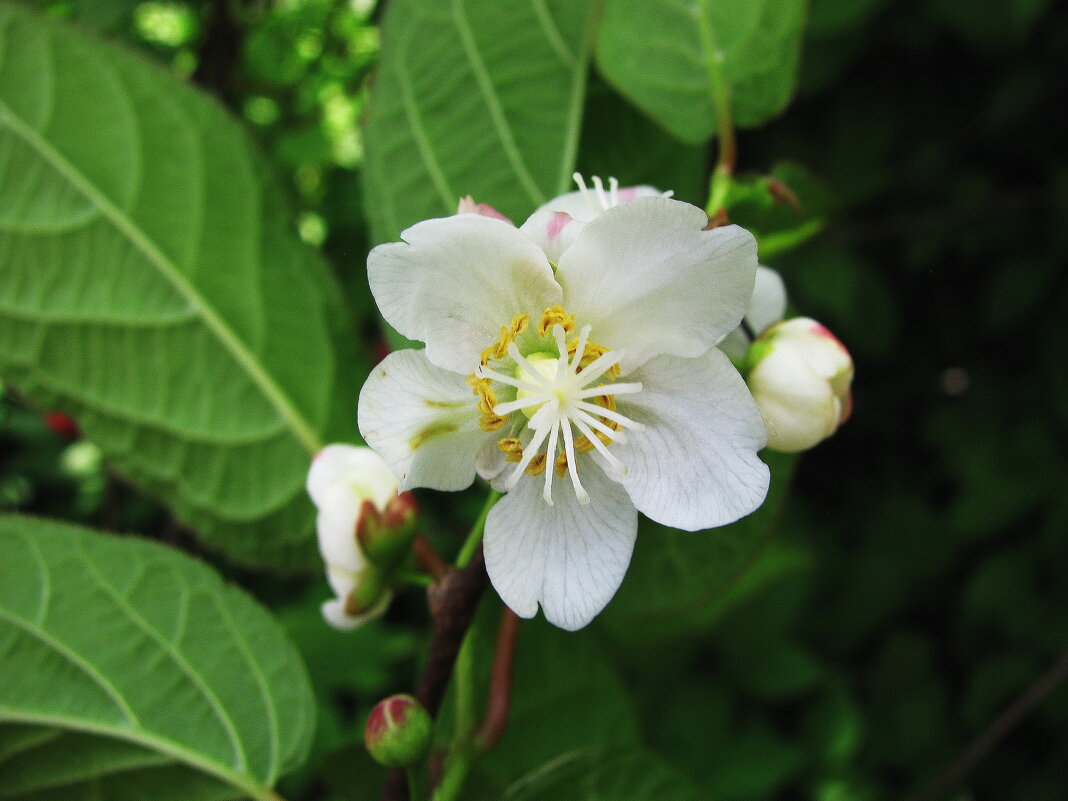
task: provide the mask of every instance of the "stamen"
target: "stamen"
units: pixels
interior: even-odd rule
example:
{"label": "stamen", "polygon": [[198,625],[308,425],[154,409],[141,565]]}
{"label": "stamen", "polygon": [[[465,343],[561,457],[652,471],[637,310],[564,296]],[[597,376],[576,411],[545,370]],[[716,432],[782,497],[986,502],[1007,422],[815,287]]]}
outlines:
{"label": "stamen", "polygon": [[562,306],[557,305],[546,309],[543,313],[538,327],[539,335],[543,337],[547,335],[552,326],[556,324],[561,324],[566,332],[572,331],[575,325],[574,316],[566,312]]}
{"label": "stamen", "polygon": [[589,335],[591,329],[591,325],[586,325],[581,329],[579,337],[574,343],[574,358],[568,367],[572,372],[576,372],[579,364],[585,353]]}
{"label": "stamen", "polygon": [[576,410],[575,414],[570,418],[574,421],[580,420],[589,426],[601,433],[612,441],[623,443],[627,441],[625,435],[616,429],[612,428],[588,413],[582,410]]}
{"label": "stamen", "polygon": [[605,444],[588,428],[584,422],[576,418],[572,418],[572,421],[581,432],[585,435],[585,439],[610,463],[620,476],[626,476],[629,472],[627,466],[620,461],[617,457],[610,453]]}
{"label": "stamen", "polygon": [[614,367],[620,361],[620,354],[616,351],[608,351],[600,356],[590,364],[582,369],[581,373],[584,383],[588,383],[598,378],[606,373]]}
{"label": "stamen", "polygon": [[536,429],[533,437],[524,449],[524,454],[520,462],[505,483],[505,488],[510,490],[515,487],[524,472],[535,456],[539,451],[541,445],[550,432],[548,426]]}
{"label": "stamen", "polygon": [[525,471],[526,474],[532,476],[536,476],[545,470],[546,462],[546,453],[538,453],[531,461]]}
{"label": "stamen", "polygon": [[644,425],[624,416],[615,411],[584,401],[577,401],[572,405],[575,407],[618,423],[625,427],[640,431],[644,429]]}
{"label": "stamen", "polygon": [[582,390],[574,395],[575,398],[582,399],[597,396],[609,396],[623,394],[634,394],[642,391],[643,385],[639,382],[625,383],[605,385],[601,385]]}
{"label": "stamen", "polygon": [[[551,388],[551,382],[538,371],[519,351],[515,343],[510,343],[508,347],[508,354],[517,364],[523,368],[530,377],[534,379],[533,383],[536,384],[538,389],[545,390]],[[530,387],[520,387],[526,389]]]}
{"label": "stamen", "polygon": [[[553,425],[549,438],[549,442],[546,451],[546,460],[552,456],[555,456],[557,445],[559,432],[561,427],[560,421],[556,421]],[[545,478],[543,490],[543,499],[548,505],[553,506],[554,502],[551,497],[552,479],[553,470],[545,470]]]}
{"label": "stamen", "polygon": [[573,435],[570,424],[565,423],[563,427],[564,445],[568,463],[568,468],[577,497],[580,504],[588,504],[590,501],[590,496],[582,485],[578,477]]}
{"label": "stamen", "polygon": [[489,432],[499,430],[508,420],[504,417],[484,415],[479,419],[479,426],[482,431]]}
{"label": "stamen", "polygon": [[493,413],[499,415],[507,415],[514,411],[525,409],[548,401],[551,397],[546,393],[543,392],[523,398],[498,404],[492,408]]}
{"label": "stamen", "polygon": [[533,390],[537,391],[540,387],[534,385],[530,382],[524,381],[504,374],[487,367],[482,366],[477,369],[477,375],[483,379],[496,381],[519,389],[523,389],[529,391]]}
{"label": "stamen", "polygon": [[619,181],[614,177],[610,177],[609,182],[610,187],[609,196],[610,202],[612,207],[619,205]]}

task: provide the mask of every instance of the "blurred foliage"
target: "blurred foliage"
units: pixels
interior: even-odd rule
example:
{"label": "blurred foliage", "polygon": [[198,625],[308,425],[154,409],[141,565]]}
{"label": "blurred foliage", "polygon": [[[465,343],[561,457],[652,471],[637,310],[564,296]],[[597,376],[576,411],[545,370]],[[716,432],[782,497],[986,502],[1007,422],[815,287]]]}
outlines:
{"label": "blurred foliage", "polygon": [[[560,681],[597,683],[598,712],[630,743],[631,725],[665,780],[719,801],[770,799],[877,801],[903,797],[939,772],[1055,660],[1068,639],[1068,497],[1059,486],[1068,472],[1068,376],[1065,365],[1068,157],[1054,112],[1068,100],[1068,13],[1050,0],[1017,0],[977,10],[968,0],[814,0],[802,42],[800,94],[777,121],[739,136],[739,170],[753,177],[736,219],[763,228],[764,260],[784,274],[795,310],[822,320],[849,346],[857,362],[854,416],[838,435],[800,459],[777,537],[760,550],[722,548],[748,569],[683,638],[666,635],[653,646],[635,646],[604,623],[570,636],[536,623],[521,627],[519,675],[530,713]],[[359,120],[378,48],[377,19],[369,3],[316,0],[211,3],[38,0],[52,12],[137,46],[181,75],[195,76],[241,113],[287,185],[304,240],[323,245],[375,345],[362,264],[368,241],[361,208]],[[378,696],[411,686],[419,643],[410,624],[423,620],[418,599],[400,600],[383,624],[347,639],[314,626],[324,587],[305,590],[232,572],[261,596],[290,607],[282,616],[300,644],[324,708],[313,764],[284,789],[290,800],[372,798],[383,776],[355,746],[362,716]],[[63,456],[71,445],[11,393],[0,401],[0,507],[152,533],[166,529],[163,512],[80,457]],[[578,168],[676,189],[680,198],[700,202],[713,152],[672,138],[592,75]],[[1062,687],[980,762],[961,798],[1060,801],[1068,790],[1068,692]],[[540,715],[516,714],[499,750],[476,774],[475,786],[493,794],[526,765],[508,755],[541,754],[554,726],[564,731],[575,721],[543,710]],[[768,174],[795,192],[801,211],[768,200]],[[507,797],[534,798],[555,779],[548,775]],[[634,697],[623,710],[602,699],[621,686]],[[786,236],[797,249],[767,248],[767,231]],[[428,497],[432,520],[452,522]],[[652,582],[650,607],[663,604]]]}

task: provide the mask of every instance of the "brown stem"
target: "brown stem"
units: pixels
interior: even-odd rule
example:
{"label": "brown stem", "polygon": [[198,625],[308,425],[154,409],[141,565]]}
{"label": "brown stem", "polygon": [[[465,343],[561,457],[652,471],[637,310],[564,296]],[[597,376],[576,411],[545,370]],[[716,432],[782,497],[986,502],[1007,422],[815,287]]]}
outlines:
{"label": "brown stem", "polygon": [[[448,686],[459,649],[488,581],[482,549],[480,545],[470,563],[462,569],[449,572],[428,589],[428,603],[433,625],[433,632],[426,663],[415,695],[432,717],[436,717]],[[407,783],[403,770],[393,770],[388,776],[380,801],[408,801]]]}
{"label": "brown stem", "polygon": [[486,714],[476,738],[477,747],[482,751],[491,750],[499,741],[506,729],[509,713],[515,650],[520,618],[506,605],[502,612],[494,656]]}
{"label": "brown stem", "polygon": [[1001,716],[979,735],[962,755],[942,771],[920,791],[909,797],[907,801],[934,801],[956,786],[992,749],[999,741],[1050,694],[1068,675],[1068,647],[1066,647],[1056,663],[1041,676],[1004,710]]}
{"label": "brown stem", "polygon": [[416,559],[421,568],[436,581],[443,579],[449,572],[450,568],[424,536],[419,534],[412,543]]}

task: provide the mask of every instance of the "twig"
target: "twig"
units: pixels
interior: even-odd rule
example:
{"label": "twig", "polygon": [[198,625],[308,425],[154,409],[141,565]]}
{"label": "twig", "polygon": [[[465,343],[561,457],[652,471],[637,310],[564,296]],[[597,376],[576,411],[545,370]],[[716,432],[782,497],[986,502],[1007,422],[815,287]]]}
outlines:
{"label": "twig", "polygon": [[1068,675],[1068,645],[1057,662],[1006,708],[1004,712],[985,730],[979,735],[962,755],[949,765],[921,790],[907,799],[907,801],[934,801],[956,786],[992,749],[1002,739],[1054,690]]}
{"label": "twig", "polygon": [[439,580],[445,577],[449,571],[449,567],[429,542],[423,535],[418,535],[413,542],[413,547],[416,559],[421,568],[435,580]]}
{"label": "twig", "polygon": [[[425,666],[415,695],[432,717],[436,717],[448,686],[459,649],[488,581],[482,549],[478,547],[467,567],[449,573],[428,589],[428,603],[433,623],[433,633]],[[407,784],[403,770],[393,770],[388,777],[380,801],[408,801]]]}
{"label": "twig", "polygon": [[485,718],[476,738],[478,750],[487,751],[493,748],[504,734],[507,725],[510,703],[515,649],[520,618],[506,605],[502,611],[492,669],[489,693]]}

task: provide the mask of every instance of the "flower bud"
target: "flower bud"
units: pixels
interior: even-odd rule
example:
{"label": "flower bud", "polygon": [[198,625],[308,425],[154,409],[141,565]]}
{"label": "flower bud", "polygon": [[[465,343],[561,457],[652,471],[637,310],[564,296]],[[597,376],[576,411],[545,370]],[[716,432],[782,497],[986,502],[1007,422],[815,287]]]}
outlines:
{"label": "flower bud", "polygon": [[467,195],[459,200],[456,214],[472,214],[489,217],[501,220],[510,224],[514,224],[509,218],[488,204],[475,202],[471,195]]}
{"label": "flower bud", "polygon": [[376,762],[388,768],[413,766],[426,758],[432,743],[432,721],[428,713],[418,701],[410,695],[398,694],[379,702],[372,710],[366,724],[364,738],[367,749]]}
{"label": "flower bud", "polygon": [[[314,459],[308,476],[307,489],[318,510],[317,523],[318,544],[326,566],[327,579],[338,598],[324,603],[323,613],[328,623],[342,630],[351,630],[385,611],[391,596],[388,579],[388,570],[398,558],[396,554],[409,545],[415,530],[415,513],[411,500],[402,501],[397,495],[398,482],[384,461],[370,448],[335,444],[325,447]],[[387,563],[377,563],[360,543],[360,530],[368,531],[366,539],[374,542],[377,552],[391,551],[393,555]],[[390,528],[385,521],[393,521],[395,528]]]}
{"label": "flower bud", "polygon": [[407,553],[418,528],[419,512],[414,496],[411,492],[403,492],[391,499],[383,510],[379,511],[370,500],[364,502],[356,527],[356,537],[366,556],[375,564],[385,567],[392,567]]}
{"label": "flower bud", "polygon": [[810,318],[795,318],[774,325],[753,343],[747,357],[747,382],[763,418],[768,436],[768,447],[781,452],[798,452],[812,447],[832,434],[850,415],[852,404],[850,388],[854,372],[852,359],[843,345],[823,326]]}

